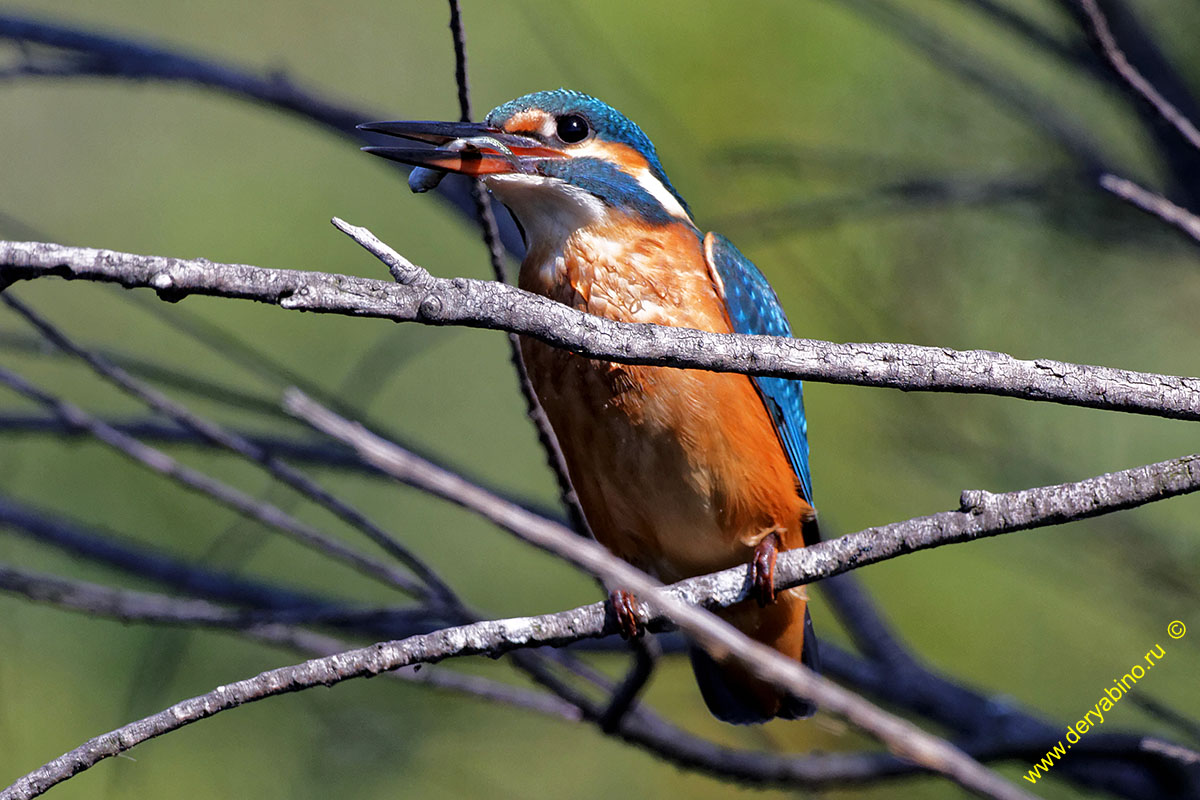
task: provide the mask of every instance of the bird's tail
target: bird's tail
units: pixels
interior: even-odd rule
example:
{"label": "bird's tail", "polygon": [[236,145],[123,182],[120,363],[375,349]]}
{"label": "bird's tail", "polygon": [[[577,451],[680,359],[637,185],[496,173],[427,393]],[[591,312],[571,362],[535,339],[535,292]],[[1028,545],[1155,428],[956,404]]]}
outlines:
{"label": "bird's tail", "polygon": [[[718,662],[702,649],[692,647],[690,655],[695,677],[708,708],[720,720],[735,724],[757,724],[778,717],[785,719],[802,719],[812,716],[817,709],[813,703],[793,696],[755,678],[738,664]],[[754,601],[745,601],[717,613],[752,638],[802,662],[811,669],[819,672],[819,659],[816,639],[802,587],[778,593],[774,603],[760,609]]]}

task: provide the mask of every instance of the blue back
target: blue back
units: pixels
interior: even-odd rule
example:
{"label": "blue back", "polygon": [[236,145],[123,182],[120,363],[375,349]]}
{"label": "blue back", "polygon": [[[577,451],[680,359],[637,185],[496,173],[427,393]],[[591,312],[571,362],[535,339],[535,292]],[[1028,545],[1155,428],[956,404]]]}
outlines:
{"label": "blue back", "polygon": [[[762,273],[725,237],[714,233],[713,266],[724,284],[726,301],[733,328],[738,333],[792,337],[790,325],[774,291]],[[805,498],[811,505],[813,497],[810,473],[806,415],[803,407],[802,381],[768,377],[752,377],[779,434],[792,467],[799,480]]]}

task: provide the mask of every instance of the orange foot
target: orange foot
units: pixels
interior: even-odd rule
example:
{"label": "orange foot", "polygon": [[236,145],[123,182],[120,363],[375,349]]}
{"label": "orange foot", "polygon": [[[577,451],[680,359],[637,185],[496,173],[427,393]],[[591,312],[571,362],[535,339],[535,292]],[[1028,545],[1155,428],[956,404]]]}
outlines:
{"label": "orange foot", "polygon": [[613,590],[610,594],[609,600],[622,638],[627,640],[639,638],[643,635],[644,629],[638,614],[638,604],[634,595],[624,590]]}
{"label": "orange foot", "polygon": [[781,545],[781,541],[777,532],[771,532],[761,540],[755,548],[750,564],[750,584],[749,595],[757,600],[759,607],[774,603],[776,595],[774,584],[774,572],[777,555]]}

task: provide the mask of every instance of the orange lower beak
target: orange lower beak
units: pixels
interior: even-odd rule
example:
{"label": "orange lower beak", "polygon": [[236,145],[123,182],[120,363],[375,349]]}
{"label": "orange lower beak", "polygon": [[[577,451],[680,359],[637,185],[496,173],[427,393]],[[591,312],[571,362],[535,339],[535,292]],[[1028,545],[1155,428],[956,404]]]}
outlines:
{"label": "orange lower beak", "polygon": [[565,157],[562,152],[546,146],[539,140],[509,133],[477,123],[420,122],[397,121],[361,124],[359,129],[431,144],[434,147],[416,146],[395,147],[375,146],[363,147],[363,151],[391,160],[419,167],[476,176],[510,173],[533,174],[535,162],[544,159]]}

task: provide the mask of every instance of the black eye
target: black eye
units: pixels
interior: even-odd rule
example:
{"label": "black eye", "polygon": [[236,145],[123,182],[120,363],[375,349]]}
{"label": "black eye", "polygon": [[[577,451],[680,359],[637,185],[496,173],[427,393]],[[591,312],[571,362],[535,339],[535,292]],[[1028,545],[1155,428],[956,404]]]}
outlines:
{"label": "black eye", "polygon": [[557,122],[557,136],[565,143],[570,144],[577,143],[585,139],[589,133],[589,127],[586,119],[579,115],[572,114],[560,117]]}

